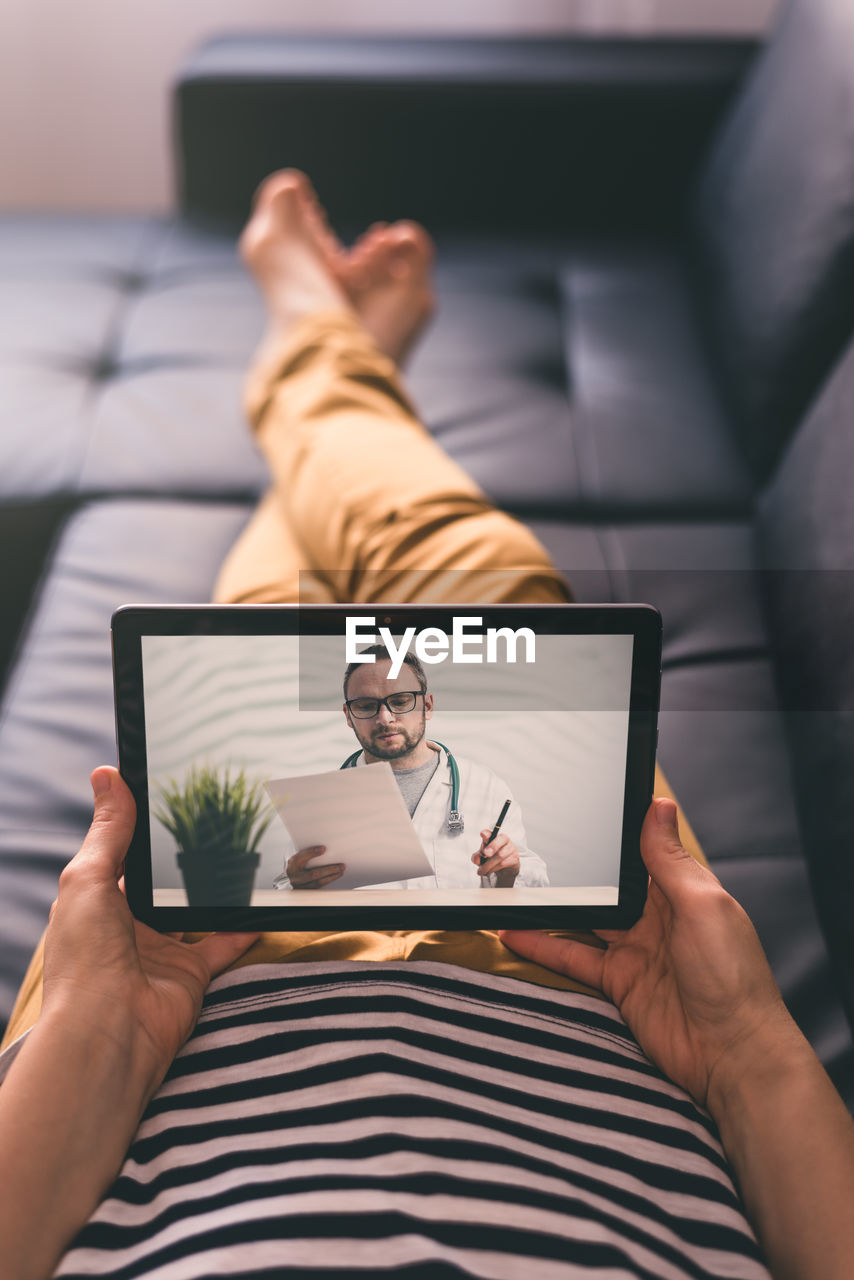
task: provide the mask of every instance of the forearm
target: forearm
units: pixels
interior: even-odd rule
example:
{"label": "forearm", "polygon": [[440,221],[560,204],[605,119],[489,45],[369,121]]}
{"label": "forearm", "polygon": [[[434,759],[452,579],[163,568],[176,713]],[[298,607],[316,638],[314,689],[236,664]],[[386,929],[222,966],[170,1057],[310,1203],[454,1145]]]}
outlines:
{"label": "forearm", "polygon": [[854,1121],[809,1045],[793,1025],[776,1032],[761,1056],[742,1063],[733,1062],[725,1081],[710,1094],[709,1105],[737,1179],[745,1205],[762,1244],[775,1280],[848,1280],[854,1256]]}
{"label": "forearm", "polygon": [[0,1254],[7,1280],[49,1277],[64,1249],[97,1206],[117,1174],[146,1105],[163,1072],[153,1066],[149,1049],[122,1010],[88,1021],[71,1010],[44,1014],[31,1032],[0,1091],[0,1159],[5,1187],[0,1202]]}

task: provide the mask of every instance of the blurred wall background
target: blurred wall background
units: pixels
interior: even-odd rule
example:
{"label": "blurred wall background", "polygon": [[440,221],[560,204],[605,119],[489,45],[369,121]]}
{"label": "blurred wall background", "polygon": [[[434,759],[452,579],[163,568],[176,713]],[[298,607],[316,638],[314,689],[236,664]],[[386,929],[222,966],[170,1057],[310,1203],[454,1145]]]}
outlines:
{"label": "blurred wall background", "polygon": [[430,4],[380,0],[147,0],[0,0],[0,210],[169,210],[173,200],[169,134],[169,87],[176,67],[189,50],[207,36],[229,30],[371,31],[431,33],[572,34],[755,34],[764,31],[778,0],[430,0]]}

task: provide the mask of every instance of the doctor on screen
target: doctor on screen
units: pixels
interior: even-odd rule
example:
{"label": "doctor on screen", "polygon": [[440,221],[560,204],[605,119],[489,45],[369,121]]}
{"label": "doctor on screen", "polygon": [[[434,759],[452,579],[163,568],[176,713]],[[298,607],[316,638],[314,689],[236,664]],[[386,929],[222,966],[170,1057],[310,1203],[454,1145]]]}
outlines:
{"label": "doctor on screen", "polygon": [[[453,752],[426,737],[426,723],[433,716],[434,696],[428,692],[425,670],[416,656],[407,651],[398,676],[390,679],[391,658],[384,645],[373,645],[360,652],[360,659],[372,654],[374,662],[353,662],[345,669],[343,712],[359,746],[341,767],[360,767],[381,761],[389,761],[418,835],[435,871],[433,875],[371,887],[386,889],[413,889],[532,886],[546,886],[549,882],[544,860],[528,849],[520,811],[505,783],[485,765],[454,757]],[[279,888],[322,889],[332,885],[344,873],[345,864],[324,862],[322,846],[300,850],[288,859],[285,873],[274,882]],[[512,800],[496,839],[486,845],[507,799]]]}

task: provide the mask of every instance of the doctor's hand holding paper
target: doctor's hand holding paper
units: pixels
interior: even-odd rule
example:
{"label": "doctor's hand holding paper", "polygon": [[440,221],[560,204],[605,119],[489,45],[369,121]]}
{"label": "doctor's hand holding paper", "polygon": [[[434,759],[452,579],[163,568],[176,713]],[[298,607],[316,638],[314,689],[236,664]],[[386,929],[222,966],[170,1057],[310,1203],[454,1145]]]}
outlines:
{"label": "doctor's hand holding paper", "polygon": [[[505,783],[485,765],[455,757],[444,746],[426,739],[426,723],[433,716],[434,696],[428,691],[426,675],[418,657],[407,651],[399,675],[390,677],[392,659],[384,645],[374,645],[360,652],[358,661],[349,664],[344,675],[344,715],[360,746],[341,766],[350,769],[386,761],[390,766],[434,874],[369,886],[378,889],[416,889],[531,886],[549,885],[544,861],[528,849],[519,809]],[[288,859],[281,886],[296,889],[321,889],[332,887],[344,874],[347,864],[324,858],[324,845],[304,847]],[[501,829],[490,842],[489,838],[508,797],[512,801]]]}
{"label": "doctor's hand holding paper", "polygon": [[287,877],[293,889],[321,889],[341,878],[346,870],[346,863],[325,863],[312,866],[311,862],[326,852],[325,846],[319,845],[303,849],[288,859],[286,866]]}

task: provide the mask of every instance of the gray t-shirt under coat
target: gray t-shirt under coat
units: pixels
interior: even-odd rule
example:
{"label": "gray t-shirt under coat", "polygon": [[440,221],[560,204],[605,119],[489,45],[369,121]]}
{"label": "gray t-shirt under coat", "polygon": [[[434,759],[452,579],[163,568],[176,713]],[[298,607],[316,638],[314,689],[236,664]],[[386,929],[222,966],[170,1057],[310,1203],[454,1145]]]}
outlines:
{"label": "gray t-shirt under coat", "polygon": [[394,770],[394,775],[408,808],[410,816],[414,814],[416,808],[439,764],[439,753],[435,753],[435,757],[427,761],[424,765],[408,770]]}

